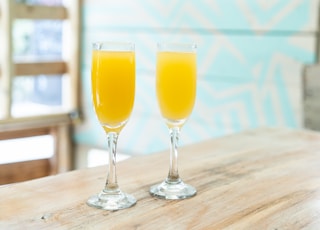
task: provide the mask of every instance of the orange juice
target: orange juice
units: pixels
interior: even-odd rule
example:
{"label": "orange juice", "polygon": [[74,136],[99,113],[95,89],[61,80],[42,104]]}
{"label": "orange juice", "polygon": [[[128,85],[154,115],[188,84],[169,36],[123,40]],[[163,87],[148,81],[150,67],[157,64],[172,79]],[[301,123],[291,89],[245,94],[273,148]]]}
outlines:
{"label": "orange juice", "polygon": [[92,54],[92,87],[93,103],[98,119],[106,131],[120,131],[121,129],[128,119],[131,113],[134,104],[135,88],[135,53],[132,51],[104,51],[94,50]]}
{"label": "orange juice", "polygon": [[191,52],[177,52],[161,51],[157,53],[156,87],[159,105],[162,115],[166,119],[171,122],[180,122],[188,117],[191,113],[194,105],[196,93],[196,54]]}

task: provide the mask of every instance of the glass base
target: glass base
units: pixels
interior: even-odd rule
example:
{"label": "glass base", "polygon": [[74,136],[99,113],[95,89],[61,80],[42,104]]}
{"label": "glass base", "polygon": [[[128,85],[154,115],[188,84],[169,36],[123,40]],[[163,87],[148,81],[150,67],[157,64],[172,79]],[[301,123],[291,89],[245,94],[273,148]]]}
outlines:
{"label": "glass base", "polygon": [[120,192],[116,194],[108,194],[103,191],[99,194],[95,195],[91,197],[86,201],[89,206],[105,210],[116,210],[125,209],[130,207],[136,204],[136,200],[134,196],[121,192]]}
{"label": "glass base", "polygon": [[186,184],[182,181],[176,182],[170,182],[166,180],[164,182],[151,186],[149,191],[151,195],[162,199],[174,200],[183,199],[189,198],[195,196],[197,191],[196,190],[193,186]]}

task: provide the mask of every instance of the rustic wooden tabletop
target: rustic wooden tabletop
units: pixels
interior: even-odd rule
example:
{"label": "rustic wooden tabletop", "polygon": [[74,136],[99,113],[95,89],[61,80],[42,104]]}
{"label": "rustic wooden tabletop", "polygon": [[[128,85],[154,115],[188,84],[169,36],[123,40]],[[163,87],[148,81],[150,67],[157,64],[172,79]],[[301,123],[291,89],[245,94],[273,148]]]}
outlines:
{"label": "rustic wooden tabletop", "polygon": [[86,201],[89,196],[101,190],[105,182],[107,170],[106,166],[70,172],[44,178],[0,187],[0,229],[164,229],[304,229],[320,229],[320,134],[316,132],[278,128],[261,128],[202,142],[180,148],[179,163],[180,174],[184,181],[196,187],[198,192],[196,196],[187,200],[173,201],[162,200],[150,196],[148,191],[150,186],[163,180],[167,173],[169,161],[168,152],[164,152],[131,158],[118,164],[118,179],[121,189],[134,195],[139,202],[131,208],[118,211],[108,211],[96,209],[86,205]]}

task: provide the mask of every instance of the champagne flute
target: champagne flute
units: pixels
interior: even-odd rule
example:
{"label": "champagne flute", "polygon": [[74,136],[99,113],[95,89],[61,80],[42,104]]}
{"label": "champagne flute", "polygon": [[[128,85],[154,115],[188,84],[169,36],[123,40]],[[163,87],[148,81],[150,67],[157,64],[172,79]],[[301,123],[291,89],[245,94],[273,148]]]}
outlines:
{"label": "champagne flute", "polygon": [[178,153],[177,149],[178,145],[180,130],[193,110],[196,94],[196,44],[159,43],[158,48],[156,66],[156,89],[158,102],[162,117],[164,118],[169,130],[171,144],[170,149],[170,163],[168,176],[162,183],[151,186],[150,190],[150,194],[156,197],[164,199],[184,199],[196,195],[196,190],[194,187],[183,182],[178,173]]}
{"label": "champagne flute", "polygon": [[130,43],[114,42],[97,42],[93,44],[92,53],[92,71],[91,75],[92,91],[92,97],[96,115],[107,136],[107,140],[109,155],[108,173],[106,183],[104,187],[100,193],[91,197],[87,201],[88,205],[94,207],[107,210],[116,210],[128,208],[132,206],[136,203],[135,197],[129,194],[122,192],[119,187],[117,182],[116,167],[116,150],[118,137],[120,132],[127,122],[133,108],[135,92],[135,55],[134,44]]}

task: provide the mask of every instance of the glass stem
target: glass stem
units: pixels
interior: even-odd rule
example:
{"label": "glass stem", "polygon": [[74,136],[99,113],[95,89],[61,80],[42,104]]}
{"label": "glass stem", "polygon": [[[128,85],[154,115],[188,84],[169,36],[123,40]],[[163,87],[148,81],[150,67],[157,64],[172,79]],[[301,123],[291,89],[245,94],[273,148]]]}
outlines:
{"label": "glass stem", "polygon": [[115,132],[108,132],[107,135],[107,140],[109,157],[108,172],[107,179],[105,187],[103,191],[106,193],[115,194],[115,195],[120,193],[120,190],[117,182],[116,167],[116,158],[117,144],[118,134]]}
{"label": "glass stem", "polygon": [[181,180],[179,176],[178,169],[178,152],[177,147],[178,149],[178,144],[180,132],[180,128],[178,127],[172,127],[169,132],[170,134],[170,143],[171,141],[170,149],[170,166],[168,176],[166,180],[169,183],[179,183]]}

